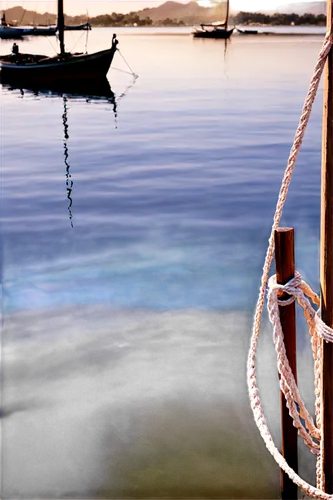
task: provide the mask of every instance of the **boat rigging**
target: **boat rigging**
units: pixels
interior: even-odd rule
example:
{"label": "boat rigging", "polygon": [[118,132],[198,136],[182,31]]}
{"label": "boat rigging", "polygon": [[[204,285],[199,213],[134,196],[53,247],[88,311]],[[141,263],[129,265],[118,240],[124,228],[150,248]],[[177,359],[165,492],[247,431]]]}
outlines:
{"label": "boat rigging", "polygon": [[[224,39],[228,39],[232,34],[235,28],[228,29],[229,9],[229,0],[203,0],[206,7],[214,7],[218,14],[221,19],[219,22],[215,22],[206,24],[204,23],[200,24],[200,27],[194,29],[192,33],[195,38],[203,38]],[[198,1],[199,5],[202,2]]]}
{"label": "boat rigging", "polygon": [[68,81],[93,81],[101,78],[105,78],[108,72],[117,48],[118,41],[115,34],[112,37],[111,47],[101,51],[90,54],[86,53],[76,53],[66,52],[65,47],[64,34],[65,30],[63,4],[63,0],[58,0],[57,4],[58,10],[58,21],[57,25],[60,50],[59,54],[53,57],[44,55],[25,53],[20,53],[17,45],[11,54],[0,56],[0,69],[1,81],[32,82],[37,82],[54,83]]}

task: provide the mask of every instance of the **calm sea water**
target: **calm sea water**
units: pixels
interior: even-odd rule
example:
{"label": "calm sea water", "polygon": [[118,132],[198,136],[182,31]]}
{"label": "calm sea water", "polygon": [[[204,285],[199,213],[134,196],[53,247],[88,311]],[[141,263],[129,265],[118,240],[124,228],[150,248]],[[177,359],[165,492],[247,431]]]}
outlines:
{"label": "calm sea water", "polygon": [[[119,49],[108,77],[116,102],[1,88],[1,214],[3,298],[2,381],[2,498],[129,498],[134,497],[273,498],[279,495],[279,472],[262,444],[253,423],[246,392],[245,363],[260,276],[279,186],[323,36],[233,37],[229,42],[193,39],[186,29],[118,29]],[[319,189],[320,182],[322,94],[320,90],[304,141],[281,224],[296,227],[296,266],[313,286],[318,288]],[[260,371],[267,411],[278,438],[278,391],[269,332],[265,330]],[[309,354],[302,330],[300,334],[300,369],[306,395],[312,391]],[[53,54],[56,40],[36,39],[20,43],[20,50]],[[112,29],[94,29],[89,36],[89,51],[102,49],[111,42]],[[66,34],[67,49],[84,50],[86,35]],[[311,478],[311,465],[302,455],[304,474]],[[1,53],[10,52],[11,42],[1,42]]]}
{"label": "calm sea water", "polygon": [[[112,106],[78,99],[67,102],[68,149],[73,201],[71,208],[73,229],[69,221],[64,151],[63,100],[2,90],[2,140],[4,268],[5,287],[3,308],[10,310],[32,307],[107,301],[118,306],[170,309],[188,307],[223,308],[253,307],[252,291],[257,282],[277,191],[321,40],[317,38],[233,38],[225,53],[224,42],[198,41],[186,36],[132,36],[126,31],[120,38],[120,51],[140,78],[134,83],[130,76],[111,69],[109,79],[118,101],[116,116]],[[319,96],[299,163],[299,179],[290,196],[291,224],[297,225],[300,238],[318,237],[318,184],[320,160],[320,122],[321,104]],[[110,41],[110,30],[92,31],[91,50],[102,48]],[[50,52],[49,40],[31,42],[31,50]],[[113,66],[128,69],[118,53]],[[309,185],[299,190],[299,182]]]}

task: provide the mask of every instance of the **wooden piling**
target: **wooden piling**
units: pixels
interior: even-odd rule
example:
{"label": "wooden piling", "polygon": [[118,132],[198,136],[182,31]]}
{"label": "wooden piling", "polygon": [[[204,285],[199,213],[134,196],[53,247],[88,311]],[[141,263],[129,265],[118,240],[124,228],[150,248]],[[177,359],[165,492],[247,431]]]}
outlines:
{"label": "wooden piling", "polygon": [[[294,277],[295,270],[294,247],[294,230],[291,228],[278,228],[275,232],[275,257],[277,282],[281,284],[285,284]],[[293,421],[289,414],[283,393],[281,391],[281,411],[282,433],[282,454],[291,468],[297,473],[298,469],[297,430],[293,425]],[[284,338],[287,355],[291,369],[297,383],[296,352],[296,335],[295,302],[286,306],[279,306],[279,310],[282,329],[284,334]],[[281,476],[281,491],[283,500],[296,500],[298,488],[291,480],[288,475],[282,471]],[[289,295],[284,294],[279,297],[282,300],[289,298]]]}
{"label": "wooden piling", "polygon": [[[333,50],[331,50],[327,60],[324,79],[324,102],[323,125],[322,158],[321,214],[320,274],[321,292],[321,312],[323,321],[329,326],[333,328]],[[323,342],[322,380],[322,414],[323,440],[322,451],[323,455],[324,489],[329,494],[333,494],[333,343]],[[333,30],[332,0],[327,1],[327,28]]]}

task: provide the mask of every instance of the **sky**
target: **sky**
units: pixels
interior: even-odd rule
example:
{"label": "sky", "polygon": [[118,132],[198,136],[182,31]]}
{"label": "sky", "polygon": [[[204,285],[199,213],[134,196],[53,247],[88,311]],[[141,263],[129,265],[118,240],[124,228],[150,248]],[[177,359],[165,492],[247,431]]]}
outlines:
{"label": "sky", "polygon": [[[155,7],[165,2],[167,0],[74,0],[64,0],[65,10],[66,14],[71,15],[88,13],[92,17],[100,14],[116,12],[127,13],[127,12],[140,10],[146,7]],[[231,9],[248,11],[273,9],[280,5],[284,5],[290,3],[299,3],[307,0],[230,0]],[[40,12],[56,12],[56,0],[0,0],[0,10],[6,9],[14,6],[21,5],[27,10],[32,10]],[[180,2],[187,3],[188,0],[174,0]]]}

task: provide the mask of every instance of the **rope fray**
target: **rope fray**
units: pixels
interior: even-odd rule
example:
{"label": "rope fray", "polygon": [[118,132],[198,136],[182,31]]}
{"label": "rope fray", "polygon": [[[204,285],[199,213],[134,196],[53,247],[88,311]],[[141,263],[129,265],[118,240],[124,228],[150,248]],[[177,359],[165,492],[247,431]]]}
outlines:
{"label": "rope fray", "polygon": [[[274,232],[279,227],[292,176],[297,158],[309,119],[327,58],[333,45],[333,32],[331,27],[326,36],[317,61],[304,104],[283,178],[275,210],[268,248],[266,254],[255,313],[247,365],[247,379],[250,401],[254,419],[267,448],[279,466],[290,478],[309,497],[325,500],[333,500],[333,495],[324,492],[324,479],[322,469],[322,454],[318,452],[318,441],[316,436],[320,436],[321,418],[319,377],[315,377],[316,413],[316,426],[310,419],[305,424],[305,435],[311,430],[310,441],[310,449],[317,454],[317,487],[310,485],[297,474],[288,464],[277,448],[270,433],[263,410],[257,381],[256,366],[256,354],[262,315],[270,269],[274,255]],[[322,354],[321,349],[322,343],[321,338],[331,341],[332,333],[320,319],[320,311],[313,313],[307,307],[306,309],[311,326],[312,348],[314,357],[316,374],[320,372],[320,361]],[[299,287],[295,287],[295,297],[298,301],[301,292],[306,295],[304,299],[305,303],[310,295]],[[299,411],[307,417],[308,412],[303,408]],[[286,386],[286,394],[290,390]],[[290,287],[289,294],[293,295]],[[300,422],[303,417],[299,415]],[[291,402],[291,406],[297,406]]]}

